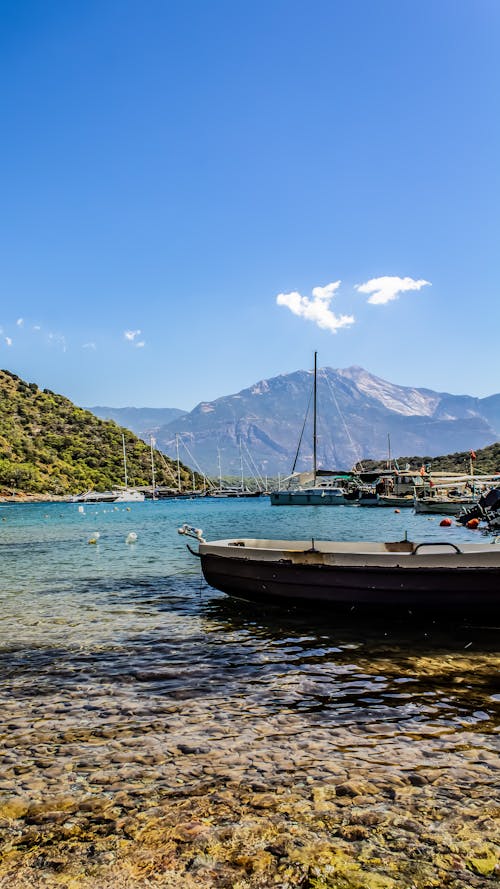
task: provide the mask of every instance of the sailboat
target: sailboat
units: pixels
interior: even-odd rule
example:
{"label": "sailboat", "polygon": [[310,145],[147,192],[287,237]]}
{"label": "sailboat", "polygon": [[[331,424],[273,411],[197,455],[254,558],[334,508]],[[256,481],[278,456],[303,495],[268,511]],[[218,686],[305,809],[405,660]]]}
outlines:
{"label": "sailboat", "polygon": [[332,484],[330,480],[318,476],[317,461],[317,351],[314,355],[313,413],[313,466],[312,485],[295,489],[284,489],[270,492],[270,501],[272,506],[329,506],[344,505],[351,502],[346,499],[344,488]]}
{"label": "sailboat", "polygon": [[68,502],[79,503],[112,503],[135,502],[142,502],[146,499],[144,493],[128,486],[127,466],[125,440],[124,434],[122,434],[123,459],[124,467],[124,479],[125,483],[124,487],[117,487],[110,490],[101,492],[92,490],[76,495],[70,497]]}
{"label": "sailboat", "polygon": [[142,492],[128,486],[127,464],[125,440],[124,434],[122,434],[123,459],[124,467],[124,480],[125,484],[123,488],[116,488],[116,496],[114,500],[115,503],[128,502],[143,502],[145,499],[145,494]]}

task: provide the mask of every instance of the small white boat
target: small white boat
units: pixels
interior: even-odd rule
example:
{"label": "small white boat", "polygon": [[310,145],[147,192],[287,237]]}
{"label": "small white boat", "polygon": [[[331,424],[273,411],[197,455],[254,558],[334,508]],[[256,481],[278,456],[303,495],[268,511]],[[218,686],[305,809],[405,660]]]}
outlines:
{"label": "small white boat", "polygon": [[89,490],[85,492],[77,495],[74,495],[69,498],[69,502],[76,503],[110,503],[115,501],[116,497],[116,491],[106,491],[100,492],[92,490]]}
{"label": "small white boat", "polygon": [[205,542],[196,528],[199,545],[199,556],[204,577],[211,586],[228,594],[245,599],[271,602],[281,600],[320,602],[335,605],[399,609],[444,610],[451,615],[464,608],[476,618],[485,612],[500,615],[500,542],[454,544],[440,541],[415,544],[407,540],[395,542],[364,542],[303,541],[237,538]]}
{"label": "small white boat", "polygon": [[145,499],[145,493],[132,488],[123,488],[100,492],[91,490],[81,494],[70,497],[68,502],[79,503],[113,503],[136,502],[143,502]]}
{"label": "small white boat", "polygon": [[144,502],[145,498],[145,494],[142,492],[132,488],[125,488],[114,492],[116,497],[113,502],[117,503],[132,502]]}

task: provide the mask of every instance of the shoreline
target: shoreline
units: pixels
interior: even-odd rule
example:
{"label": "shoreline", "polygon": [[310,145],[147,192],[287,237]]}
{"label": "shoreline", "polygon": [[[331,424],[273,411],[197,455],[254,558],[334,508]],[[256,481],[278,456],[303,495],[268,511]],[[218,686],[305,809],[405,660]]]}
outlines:
{"label": "shoreline", "polygon": [[0,494],[0,503],[29,503],[66,502],[70,502],[71,494],[64,495],[46,494],[33,494],[21,492],[12,495]]}

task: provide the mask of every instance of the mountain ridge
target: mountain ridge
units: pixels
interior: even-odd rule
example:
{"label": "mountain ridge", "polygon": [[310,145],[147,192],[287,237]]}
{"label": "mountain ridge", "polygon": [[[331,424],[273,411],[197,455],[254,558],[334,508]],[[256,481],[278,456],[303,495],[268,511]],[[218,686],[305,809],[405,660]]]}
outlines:
{"label": "mountain ridge", "polygon": [[103,420],[112,420],[121,426],[128,428],[138,436],[145,440],[155,436],[160,428],[187,412],[177,408],[155,408],[130,406],[115,408],[107,406],[93,406],[83,408]]}
{"label": "mountain ridge", "polygon": [[[355,365],[344,369],[325,367],[318,370],[318,461],[322,468],[347,468],[364,459],[382,459],[387,452],[389,435],[393,440],[393,453],[425,453],[431,456],[487,446],[500,439],[500,393],[482,399],[467,395],[454,395],[425,388],[398,386]],[[236,473],[241,467],[240,445],[248,468],[252,461],[262,475],[288,474],[291,470],[312,387],[313,371],[299,370],[267,379],[262,379],[240,391],[211,401],[202,401],[191,411],[160,428],[157,434],[158,445],[172,457],[176,446],[176,436],[206,474],[216,474],[221,462],[224,473]],[[310,469],[312,462],[312,429],[309,408],[309,419],[305,426],[302,449],[297,464],[297,470]]]}

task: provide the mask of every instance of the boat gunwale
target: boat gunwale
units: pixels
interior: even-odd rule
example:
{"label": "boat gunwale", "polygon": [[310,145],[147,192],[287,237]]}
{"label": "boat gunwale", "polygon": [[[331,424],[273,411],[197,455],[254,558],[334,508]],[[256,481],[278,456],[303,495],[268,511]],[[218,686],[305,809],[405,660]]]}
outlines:
{"label": "boat gunwale", "polygon": [[494,539],[485,543],[474,543],[447,541],[423,541],[417,544],[410,541],[326,541],[313,539],[307,540],[282,540],[245,538],[241,537],[200,542],[199,549],[200,555],[224,552],[230,553],[230,558],[240,558],[244,555],[280,554],[297,556],[302,555],[321,555],[396,556],[411,556],[415,558],[434,555],[469,555],[487,553],[500,555],[500,543]]}

